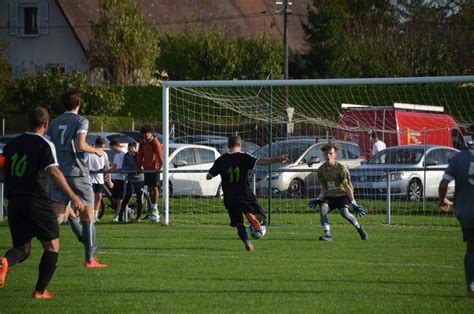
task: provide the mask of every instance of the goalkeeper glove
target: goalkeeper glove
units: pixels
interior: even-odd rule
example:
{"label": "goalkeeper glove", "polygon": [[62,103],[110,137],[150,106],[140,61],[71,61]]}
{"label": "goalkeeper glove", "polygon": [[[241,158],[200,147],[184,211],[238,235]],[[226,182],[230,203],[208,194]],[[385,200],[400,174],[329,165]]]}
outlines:
{"label": "goalkeeper glove", "polygon": [[359,205],[354,201],[353,203],[352,201],[352,207],[356,214],[356,216],[360,217],[363,216],[367,215],[367,212],[363,207]]}
{"label": "goalkeeper glove", "polygon": [[308,202],[308,206],[311,208],[315,208],[317,206],[322,204],[323,202],[324,196],[320,196],[322,195],[319,196],[315,199],[311,200]]}

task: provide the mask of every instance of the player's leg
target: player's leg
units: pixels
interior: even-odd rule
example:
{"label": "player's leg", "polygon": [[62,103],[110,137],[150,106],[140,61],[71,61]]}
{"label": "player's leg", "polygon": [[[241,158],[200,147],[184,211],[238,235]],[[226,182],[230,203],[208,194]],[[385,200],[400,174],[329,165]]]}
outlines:
{"label": "player's leg", "polygon": [[120,214],[124,196],[125,196],[125,181],[123,180],[115,180],[113,181],[114,185],[112,193],[112,198],[115,204],[115,215],[113,219],[113,222],[118,222],[122,219],[120,219]]}
{"label": "player's leg", "polygon": [[124,214],[127,207],[132,196],[133,192],[133,182],[127,181],[127,182],[125,185],[125,193],[122,202],[120,212],[120,217],[123,218],[124,218]]}
{"label": "player's leg", "polygon": [[230,220],[230,227],[236,227],[238,236],[242,241],[247,252],[248,251],[254,251],[254,249],[251,241],[249,240],[247,231],[244,223],[242,210],[240,208],[240,204],[226,204],[226,208],[227,208]]}
{"label": "player's leg", "polygon": [[158,174],[155,172],[153,173],[146,173],[145,176],[145,183],[148,187],[148,190],[150,194],[151,205],[150,214],[149,212],[150,218],[153,214],[154,215],[157,222],[160,219],[158,206],[159,196],[159,187],[158,189],[159,178]]}
{"label": "player's leg", "polygon": [[33,234],[41,241],[44,250],[39,265],[38,280],[32,296],[34,298],[51,298],[53,295],[45,290],[52,277],[56,269],[59,249],[59,225],[57,221],[56,214],[51,207],[40,205],[35,205],[31,212]]}
{"label": "player's leg", "polygon": [[44,250],[39,265],[39,270],[37,283],[35,287],[35,290],[32,295],[33,298],[52,298],[54,295],[46,290],[47,287],[50,281],[53,276],[57,266],[58,257],[59,249],[59,238],[52,240],[41,240],[42,245]]}
{"label": "player's leg", "polygon": [[56,215],[59,222],[65,221],[65,217],[68,221],[71,229],[76,236],[79,241],[82,242],[82,227],[80,223],[79,219],[75,218],[69,219],[66,215],[67,204],[69,204],[69,199],[55,184],[51,183],[49,185],[50,193],[50,197],[52,201],[52,207]]}
{"label": "player's leg", "polygon": [[93,184],[94,200],[94,220],[95,222],[99,221],[100,222],[98,218],[99,209],[101,202],[102,198],[103,186],[102,184]]}
{"label": "player's leg", "polygon": [[474,298],[474,228],[468,228],[462,227],[463,237],[466,242],[466,250],[464,258],[464,265],[466,285],[467,296],[470,298]]}
{"label": "player's leg", "polygon": [[12,249],[9,249],[1,259],[0,278],[0,288],[4,288],[7,273],[9,268],[24,261],[30,256],[31,248],[31,240],[34,236],[33,221],[30,215],[29,200],[16,200],[10,199],[9,206],[8,224],[9,226],[12,242]]}
{"label": "player's leg", "polygon": [[323,234],[319,239],[319,240],[324,241],[331,241],[332,239],[330,230],[330,226],[328,216],[329,211],[330,213],[330,202],[332,201],[326,201],[320,204],[320,221],[323,232]]}
{"label": "player's leg", "polygon": [[135,193],[137,202],[137,211],[136,220],[138,221],[140,219],[143,208],[144,187],[144,183],[143,181],[133,182],[133,192]]}
{"label": "player's leg", "polygon": [[5,253],[4,257],[0,258],[0,288],[5,287],[6,277],[9,268],[14,266],[22,262],[27,259],[30,255],[31,251],[31,242],[28,242],[23,245],[10,249]]}
{"label": "player's leg", "polygon": [[80,219],[77,216],[73,209],[68,205],[66,208],[66,216],[69,224],[72,230],[79,242],[82,242],[82,227],[80,223]]}
{"label": "player's leg", "polygon": [[94,254],[96,247],[96,239],[94,221],[94,195],[90,181],[88,177],[67,177],[68,183],[76,194],[83,202],[85,206],[84,210],[80,215],[80,219],[82,227],[82,235],[85,253],[85,257],[84,266],[88,268],[94,268],[105,267],[105,264],[100,264],[94,256]]}
{"label": "player's leg", "polygon": [[368,240],[368,235],[362,225],[360,225],[355,216],[350,213],[349,210],[349,199],[345,196],[338,198],[337,203],[337,207],[339,208],[339,212],[341,216],[354,226],[358,232],[362,240]]}

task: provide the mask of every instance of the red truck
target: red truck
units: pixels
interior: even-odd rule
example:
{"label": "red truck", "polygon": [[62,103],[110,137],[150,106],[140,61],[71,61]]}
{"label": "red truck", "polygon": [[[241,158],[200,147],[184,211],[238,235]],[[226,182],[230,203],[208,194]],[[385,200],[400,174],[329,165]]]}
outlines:
{"label": "red truck", "polygon": [[467,147],[460,128],[452,116],[444,113],[444,107],[397,103],[392,106],[383,106],[375,107],[360,105],[343,104],[341,108],[345,109],[341,113],[336,134],[336,139],[354,142],[358,144],[362,150],[363,155],[368,159],[371,155],[371,145],[369,135],[370,131],[376,131],[379,139],[386,143],[386,147],[413,144],[432,144],[453,147],[461,150]]}

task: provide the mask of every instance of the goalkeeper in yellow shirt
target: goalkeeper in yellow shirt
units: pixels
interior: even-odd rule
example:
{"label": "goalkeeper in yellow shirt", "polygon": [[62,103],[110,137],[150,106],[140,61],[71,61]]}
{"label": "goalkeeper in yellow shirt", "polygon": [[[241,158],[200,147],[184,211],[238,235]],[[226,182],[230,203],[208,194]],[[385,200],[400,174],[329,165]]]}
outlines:
{"label": "goalkeeper in yellow shirt", "polygon": [[318,169],[318,176],[320,183],[320,195],[315,199],[309,201],[308,206],[314,209],[318,204],[320,207],[320,216],[321,224],[324,234],[318,239],[322,241],[332,241],[328,217],[328,213],[334,209],[338,209],[341,216],[352,224],[357,230],[362,240],[368,240],[368,235],[363,227],[349,211],[351,205],[357,216],[364,216],[367,214],[366,210],[356,203],[353,192],[353,187],[350,178],[349,170],[343,165],[336,161],[336,157],[338,149],[338,143],[330,142],[322,147],[322,151],[327,161]]}

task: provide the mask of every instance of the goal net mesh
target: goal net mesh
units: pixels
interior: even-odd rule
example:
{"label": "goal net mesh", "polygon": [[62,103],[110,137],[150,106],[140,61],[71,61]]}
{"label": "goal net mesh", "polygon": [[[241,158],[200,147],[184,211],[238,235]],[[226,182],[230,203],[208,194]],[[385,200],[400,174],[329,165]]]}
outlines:
{"label": "goal net mesh", "polygon": [[[413,83],[382,84],[375,79],[373,84],[307,85],[271,86],[270,81],[261,81],[255,86],[220,86],[216,83],[197,87],[169,87],[169,110],[170,164],[168,181],[170,185],[169,208],[170,223],[183,223],[225,224],[229,221],[223,203],[219,177],[207,182],[205,177],[214,157],[208,147],[215,148],[221,155],[227,151],[226,137],[238,133],[244,140],[243,150],[258,157],[283,154],[290,155],[290,164],[257,167],[249,182],[258,196],[258,201],[270,217],[272,224],[319,224],[319,209],[308,209],[307,202],[319,194],[318,169],[325,161],[320,149],[322,144],[329,140],[339,140],[338,159],[350,169],[358,203],[368,210],[369,215],[361,219],[362,223],[384,223],[435,226],[457,225],[453,212],[441,213],[438,208],[437,187],[449,156],[449,151],[435,155],[431,165],[423,161],[428,145],[415,158],[422,158],[424,170],[399,172],[405,161],[393,161],[396,165],[387,164],[385,168],[394,168],[388,172],[381,173],[368,169],[362,176],[356,171],[370,156],[369,132],[374,132],[390,146],[427,143],[458,146],[465,140],[456,128],[443,122],[448,115],[454,118],[461,132],[474,121],[474,85],[469,77],[466,81],[426,83]],[[405,125],[390,115],[394,110],[394,104],[424,105],[423,110],[401,109],[397,111],[420,113],[405,118]],[[343,117],[350,111],[378,110],[376,119],[371,113]],[[343,222],[335,210],[331,215],[331,223]],[[390,177],[391,191],[387,197],[386,178]],[[361,176],[374,182],[361,185]],[[430,119],[437,116],[442,117],[440,123]]]}

